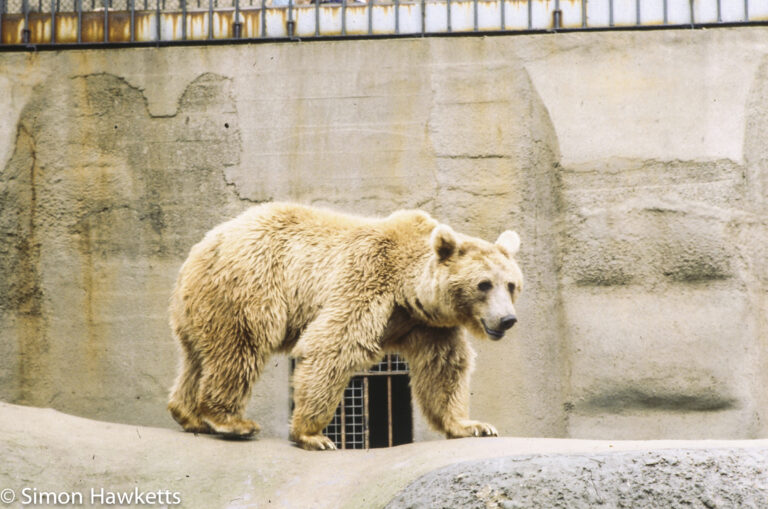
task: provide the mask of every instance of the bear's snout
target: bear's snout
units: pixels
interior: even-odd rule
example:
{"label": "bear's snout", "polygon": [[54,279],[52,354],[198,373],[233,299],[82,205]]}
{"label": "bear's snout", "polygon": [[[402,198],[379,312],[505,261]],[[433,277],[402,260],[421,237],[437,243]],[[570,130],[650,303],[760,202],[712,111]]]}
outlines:
{"label": "bear's snout", "polygon": [[507,330],[509,330],[517,321],[516,316],[511,314],[503,317],[491,327],[483,318],[481,321],[485,331],[490,338],[494,340],[498,340],[502,338]]}
{"label": "bear's snout", "polygon": [[517,319],[515,315],[507,315],[500,320],[500,328],[505,331],[510,329],[513,325],[514,326],[517,321]]}

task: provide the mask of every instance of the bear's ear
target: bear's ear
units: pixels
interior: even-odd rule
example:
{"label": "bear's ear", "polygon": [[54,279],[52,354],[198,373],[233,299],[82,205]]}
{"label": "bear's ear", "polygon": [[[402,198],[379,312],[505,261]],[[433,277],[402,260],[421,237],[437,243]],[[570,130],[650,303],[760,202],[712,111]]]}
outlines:
{"label": "bear's ear", "polygon": [[507,230],[500,235],[496,242],[496,245],[503,249],[510,257],[516,254],[519,250],[521,241],[519,235],[515,231]]}
{"label": "bear's ear", "polygon": [[431,235],[431,244],[438,257],[439,262],[447,259],[455,252],[457,244],[457,240],[454,232],[448,225],[440,224],[434,228]]}

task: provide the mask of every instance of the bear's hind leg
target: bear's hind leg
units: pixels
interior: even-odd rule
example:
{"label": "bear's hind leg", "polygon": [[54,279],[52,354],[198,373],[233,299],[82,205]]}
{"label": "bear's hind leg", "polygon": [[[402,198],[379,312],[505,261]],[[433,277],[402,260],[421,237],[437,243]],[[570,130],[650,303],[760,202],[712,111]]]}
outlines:
{"label": "bear's hind leg", "polygon": [[186,432],[201,433],[210,433],[210,427],[200,419],[197,404],[199,385],[202,372],[199,358],[190,347],[190,342],[182,338],[181,342],[184,349],[180,370],[170,394],[169,401],[167,407],[175,421],[181,425]]}
{"label": "bear's hind leg", "polygon": [[167,407],[175,421],[181,425],[185,431],[196,433],[211,433],[210,427],[200,419],[196,401],[200,377],[201,376],[199,363],[194,363],[185,357],[184,364],[172,390]]}
{"label": "bear's hind leg", "polygon": [[214,352],[203,366],[203,374],[200,386],[198,406],[200,410],[201,419],[213,432],[232,437],[248,437],[260,432],[260,427],[256,422],[243,417],[252,386],[260,371],[266,356],[256,351],[249,345],[241,345],[236,351]]}

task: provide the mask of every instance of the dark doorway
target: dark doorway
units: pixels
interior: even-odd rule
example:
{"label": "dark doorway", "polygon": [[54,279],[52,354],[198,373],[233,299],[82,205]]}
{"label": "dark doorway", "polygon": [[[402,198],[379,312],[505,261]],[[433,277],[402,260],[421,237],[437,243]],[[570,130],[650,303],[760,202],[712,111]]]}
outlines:
{"label": "dark doorway", "polygon": [[410,390],[407,375],[371,376],[368,383],[369,393],[369,418],[368,422],[369,432],[369,448],[394,446],[412,442],[412,414],[410,398]]}

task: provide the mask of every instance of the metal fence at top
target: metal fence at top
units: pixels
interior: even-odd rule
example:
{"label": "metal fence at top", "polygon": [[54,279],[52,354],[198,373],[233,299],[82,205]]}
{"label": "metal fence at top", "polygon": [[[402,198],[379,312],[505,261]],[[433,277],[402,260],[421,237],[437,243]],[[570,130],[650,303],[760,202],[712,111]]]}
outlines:
{"label": "metal fence at top", "polygon": [[497,33],[533,31],[746,24],[768,22],[768,0],[359,0],[0,0],[0,49],[41,45],[105,44],[122,43],[160,43],[178,41],[285,39],[328,37],[423,35],[454,33]]}

